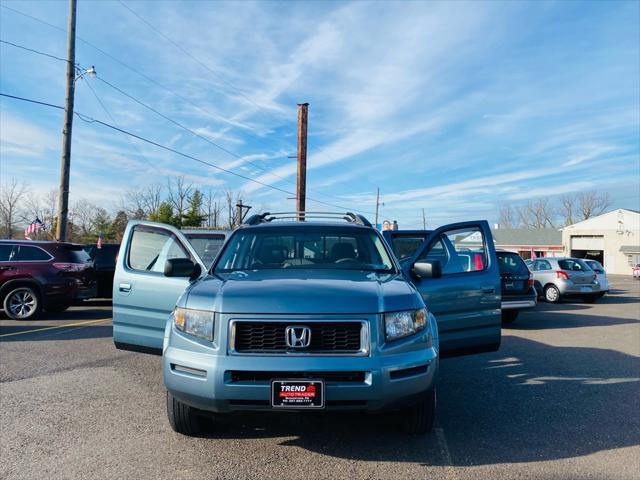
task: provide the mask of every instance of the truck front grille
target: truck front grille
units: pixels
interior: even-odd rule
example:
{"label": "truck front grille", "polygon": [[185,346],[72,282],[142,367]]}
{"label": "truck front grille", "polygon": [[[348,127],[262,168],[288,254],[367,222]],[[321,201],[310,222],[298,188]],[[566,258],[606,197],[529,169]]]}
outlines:
{"label": "truck front grille", "polygon": [[[297,321],[293,322],[271,321],[235,321],[232,327],[232,350],[238,353],[265,354],[290,353],[341,354],[355,354],[362,353],[364,344],[365,323],[360,321],[337,321],[323,322],[319,321],[307,322]],[[292,348],[287,346],[285,331],[287,327],[297,327],[304,326],[309,327],[311,333],[309,346],[301,348]]]}
{"label": "truck front grille", "polygon": [[239,382],[244,383],[265,383],[270,382],[275,379],[306,379],[323,380],[328,383],[363,383],[365,380],[365,372],[361,371],[343,371],[321,372],[303,372],[281,371],[229,371],[231,383],[235,383]]}

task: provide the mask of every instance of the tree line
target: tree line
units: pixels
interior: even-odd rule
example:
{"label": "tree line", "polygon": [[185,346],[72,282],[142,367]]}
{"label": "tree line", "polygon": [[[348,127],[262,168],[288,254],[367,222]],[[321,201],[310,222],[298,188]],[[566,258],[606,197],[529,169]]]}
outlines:
{"label": "tree line", "polygon": [[[170,224],[179,228],[188,227],[206,227],[214,229],[234,228],[241,222],[236,205],[241,201],[241,193],[233,190],[215,191],[211,189],[204,191],[180,176],[168,180],[166,184],[156,183],[128,190],[115,203],[110,210],[85,199],[76,200],[69,208],[68,241],[82,243],[94,243],[101,234],[104,242],[120,242],[129,219],[143,219]],[[44,193],[32,189],[25,183],[13,179],[1,186],[0,197],[0,238],[23,238],[25,227],[36,219],[42,221],[45,227],[31,238],[46,239],[55,239],[58,193],[56,188]]]}
{"label": "tree line", "polygon": [[612,204],[609,193],[590,190],[556,197],[544,197],[535,199],[521,205],[504,204],[499,211],[498,222],[500,228],[558,228],[576,223],[604,213]]}

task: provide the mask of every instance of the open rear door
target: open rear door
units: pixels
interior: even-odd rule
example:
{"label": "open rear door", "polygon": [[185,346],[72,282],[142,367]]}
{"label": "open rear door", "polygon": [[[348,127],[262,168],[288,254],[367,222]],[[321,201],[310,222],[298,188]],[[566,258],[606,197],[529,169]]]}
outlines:
{"label": "open rear door", "polygon": [[[498,350],[501,339],[501,317],[500,313],[501,297],[499,269],[490,228],[486,221],[472,221],[446,225],[431,232],[425,241],[408,262],[404,263],[405,274],[410,277],[422,296],[427,306],[437,319],[439,331],[441,356],[453,356]],[[442,276],[435,278],[420,278],[412,273],[413,264],[420,261],[429,262],[439,261],[442,267]]]}
{"label": "open rear door", "polygon": [[174,227],[158,223],[143,221],[130,221],[127,227],[116,264],[113,291],[113,336],[116,347],[120,349],[161,354],[165,327],[179,297],[194,279],[183,277],[167,277],[163,274],[166,260],[174,258],[188,258],[200,266],[202,275],[206,274],[206,270],[196,251],[182,233]]}

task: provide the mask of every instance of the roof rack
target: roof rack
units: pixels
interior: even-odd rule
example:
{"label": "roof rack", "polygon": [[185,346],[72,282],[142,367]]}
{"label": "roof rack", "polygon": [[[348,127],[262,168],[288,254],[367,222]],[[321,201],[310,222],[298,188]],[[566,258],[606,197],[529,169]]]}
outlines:
{"label": "roof rack", "polygon": [[244,221],[243,225],[247,226],[251,226],[269,222],[276,220],[296,220],[300,221],[328,219],[335,220],[344,220],[349,223],[370,227],[373,225],[362,215],[349,212],[320,212],[294,211],[292,212],[265,212],[261,214],[256,214],[251,216]]}

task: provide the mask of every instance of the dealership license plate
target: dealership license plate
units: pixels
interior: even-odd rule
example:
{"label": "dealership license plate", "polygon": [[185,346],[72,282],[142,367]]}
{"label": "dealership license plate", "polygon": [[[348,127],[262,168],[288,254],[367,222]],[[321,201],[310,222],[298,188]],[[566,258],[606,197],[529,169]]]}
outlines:
{"label": "dealership license plate", "polygon": [[271,384],[271,405],[275,408],[324,408],[324,382],[321,380],[273,380]]}
{"label": "dealership license plate", "polygon": [[586,293],[588,293],[592,291],[592,288],[587,286],[585,287],[581,287],[581,292]]}

